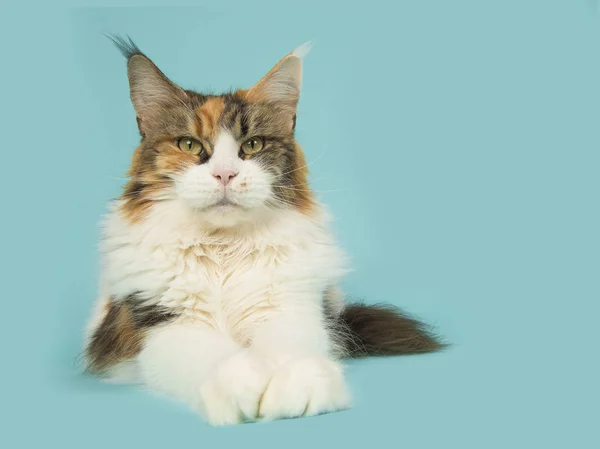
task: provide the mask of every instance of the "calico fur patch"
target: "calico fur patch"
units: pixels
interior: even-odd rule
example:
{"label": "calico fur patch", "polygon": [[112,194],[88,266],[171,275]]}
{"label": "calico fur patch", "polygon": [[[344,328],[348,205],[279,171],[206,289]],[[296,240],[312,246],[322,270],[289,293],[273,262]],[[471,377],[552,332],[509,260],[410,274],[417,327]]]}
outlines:
{"label": "calico fur patch", "polygon": [[171,312],[159,306],[151,305],[144,305],[138,295],[133,294],[122,300],[111,299],[107,305],[107,312],[100,325],[96,328],[86,349],[88,372],[101,373],[115,364],[128,360],[136,356],[141,349],[146,330],[152,327],[170,321],[176,317]]}

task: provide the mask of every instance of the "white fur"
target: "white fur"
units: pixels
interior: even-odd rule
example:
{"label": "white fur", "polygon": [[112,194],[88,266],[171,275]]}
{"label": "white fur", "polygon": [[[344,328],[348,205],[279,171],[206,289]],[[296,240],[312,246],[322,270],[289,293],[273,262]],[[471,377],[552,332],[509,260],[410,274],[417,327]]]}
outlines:
{"label": "white fur", "polygon": [[214,153],[208,162],[207,165],[211,172],[218,171],[220,169],[229,169],[238,174],[244,162],[252,162],[250,161],[244,161],[239,158],[240,145],[229,130],[221,130],[215,141],[214,148]]}
{"label": "white fur", "polygon": [[[122,298],[134,292],[144,292],[148,304],[159,304],[181,314],[177,320],[150,330],[141,354],[133,361],[113,368],[114,378],[130,381],[140,381],[155,390],[166,393],[190,404],[214,424],[230,424],[262,417],[269,419],[319,413],[347,407],[349,402],[339,364],[334,359],[335,350],[323,323],[321,305],[324,291],[336,285],[345,272],[345,258],[330,234],[327,216],[322,210],[310,217],[290,209],[264,210],[251,221],[217,231],[200,218],[203,214],[190,206],[189,201],[180,199],[156,203],[145,219],[134,225],[123,218],[117,201],[106,219],[102,244],[103,263],[101,297],[90,327],[95,327],[103,317],[106,297]],[[136,372],[141,378],[133,379]]]}
{"label": "white fur", "polygon": [[293,359],[274,373],[263,395],[260,403],[259,416],[266,419],[275,419],[283,417],[292,417],[317,414],[347,408],[350,403],[350,397],[344,381],[340,365],[334,361],[323,358],[310,357]]}

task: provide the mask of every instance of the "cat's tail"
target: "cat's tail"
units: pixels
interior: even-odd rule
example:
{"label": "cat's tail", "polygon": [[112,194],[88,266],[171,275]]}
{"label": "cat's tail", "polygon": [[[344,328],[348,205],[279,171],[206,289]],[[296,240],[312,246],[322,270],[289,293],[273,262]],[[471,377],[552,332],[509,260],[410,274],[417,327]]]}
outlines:
{"label": "cat's tail", "polygon": [[404,355],[434,352],[444,348],[448,345],[443,342],[430,330],[429,326],[414,318],[409,316],[399,309],[390,305],[347,304],[334,324],[334,331],[337,343],[342,347],[343,354],[349,358],[376,356]]}

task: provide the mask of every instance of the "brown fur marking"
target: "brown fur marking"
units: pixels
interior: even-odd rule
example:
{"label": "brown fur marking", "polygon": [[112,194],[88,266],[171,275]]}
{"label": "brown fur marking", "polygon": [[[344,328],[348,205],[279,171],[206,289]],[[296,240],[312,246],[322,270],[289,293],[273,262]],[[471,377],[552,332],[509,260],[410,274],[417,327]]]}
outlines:
{"label": "brown fur marking", "polygon": [[109,307],[109,311],[100,325],[95,331],[87,351],[88,358],[89,362],[88,369],[93,372],[100,372],[114,364],[134,357],[141,350],[142,334],[135,328],[130,311],[121,304],[112,302]]}
{"label": "brown fur marking", "polygon": [[225,105],[224,97],[211,97],[195,111],[197,116],[199,117],[199,126],[200,130],[199,135],[210,139],[214,139],[218,133],[219,129],[219,124],[220,118],[223,113]]}
{"label": "brown fur marking", "polygon": [[140,220],[155,201],[159,201],[171,184],[169,175],[177,173],[186,167],[198,163],[198,157],[181,151],[174,140],[155,144],[153,149],[141,146],[135,150],[131,165],[127,175],[131,178],[126,185],[122,197],[125,201],[121,209],[126,218],[134,223]]}
{"label": "brown fur marking", "polygon": [[134,357],[140,352],[147,329],[172,318],[171,314],[155,306],[141,306],[135,302],[133,295],[130,299],[119,301],[111,300],[107,305],[108,311],[101,323],[94,332],[86,351],[88,372],[101,373],[117,363],[125,361]]}

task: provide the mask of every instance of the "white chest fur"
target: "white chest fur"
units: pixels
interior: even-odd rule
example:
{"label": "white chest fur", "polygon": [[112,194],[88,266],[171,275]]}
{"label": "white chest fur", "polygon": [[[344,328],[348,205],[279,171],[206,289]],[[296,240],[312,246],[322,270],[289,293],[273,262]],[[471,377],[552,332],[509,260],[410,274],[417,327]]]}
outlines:
{"label": "white chest fur", "polygon": [[151,303],[174,309],[184,319],[196,320],[228,333],[243,342],[250,338],[253,327],[286,306],[286,301],[319,301],[325,289],[337,284],[344,271],[344,257],[328,232],[325,216],[321,214],[311,218],[292,211],[278,212],[277,216],[266,218],[264,222],[233,232],[221,233],[204,229],[193,214],[177,203],[156,206],[146,219],[133,226],[121,216],[117,204],[108,217],[102,242],[103,264],[102,278],[103,294],[118,299],[136,293]]}

